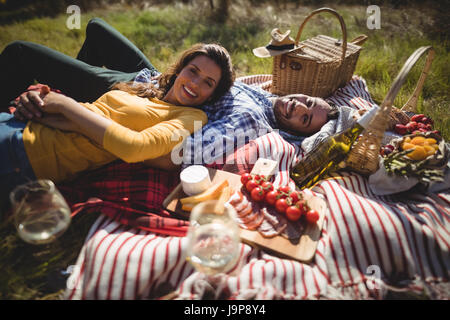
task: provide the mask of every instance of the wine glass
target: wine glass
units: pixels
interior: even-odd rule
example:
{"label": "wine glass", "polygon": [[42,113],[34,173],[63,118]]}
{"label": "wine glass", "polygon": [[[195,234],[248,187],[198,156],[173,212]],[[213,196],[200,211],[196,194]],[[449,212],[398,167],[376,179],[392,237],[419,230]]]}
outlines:
{"label": "wine glass", "polygon": [[197,270],[205,274],[210,275],[227,272],[236,263],[239,253],[239,246],[240,242],[239,229],[235,219],[236,213],[233,207],[228,204],[224,204],[222,212],[216,210],[217,204],[217,200],[209,200],[196,205],[193,209],[190,216],[190,226],[188,232],[188,238],[187,255],[190,262]]}
{"label": "wine glass", "polygon": [[221,209],[217,210],[219,201],[215,200],[209,200],[196,205],[193,209],[190,216],[190,224],[187,236],[188,240],[187,249],[187,260],[201,273],[197,280],[200,286],[205,287],[213,288],[215,292],[215,296],[218,297],[225,285],[225,273],[235,266],[239,257],[240,239],[239,232],[239,228],[236,221],[236,211],[232,206],[226,203],[221,205]]}
{"label": "wine glass", "polygon": [[46,244],[51,242],[64,233],[70,224],[71,220],[71,211],[63,197],[57,189],[53,182],[49,180],[42,179],[30,182],[16,187],[10,194],[10,200],[12,205],[14,224],[20,237],[25,241],[31,244]]}

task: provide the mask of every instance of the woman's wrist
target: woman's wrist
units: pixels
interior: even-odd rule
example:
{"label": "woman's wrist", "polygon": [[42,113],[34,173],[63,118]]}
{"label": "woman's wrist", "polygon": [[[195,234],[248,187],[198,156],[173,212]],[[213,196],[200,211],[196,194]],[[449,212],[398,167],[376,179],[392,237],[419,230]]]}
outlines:
{"label": "woman's wrist", "polygon": [[102,116],[90,110],[79,103],[73,99],[69,97],[64,97],[60,101],[60,106],[59,112],[72,122],[76,132],[80,133],[84,135],[98,144],[103,146],[103,139],[106,129],[112,122],[112,120]]}
{"label": "woman's wrist", "polygon": [[72,98],[68,97],[64,95],[61,95],[60,99],[58,102],[58,108],[60,113],[67,117],[79,108],[83,107],[76,101]]}

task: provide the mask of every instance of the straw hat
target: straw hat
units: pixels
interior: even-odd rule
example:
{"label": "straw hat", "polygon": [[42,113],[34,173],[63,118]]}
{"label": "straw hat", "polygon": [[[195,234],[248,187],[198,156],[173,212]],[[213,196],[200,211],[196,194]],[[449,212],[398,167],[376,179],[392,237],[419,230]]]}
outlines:
{"label": "straw hat", "polygon": [[258,57],[264,58],[268,57],[275,56],[291,51],[295,48],[295,41],[289,36],[290,30],[286,31],[285,33],[281,33],[281,32],[277,27],[271,31],[271,36],[272,38],[270,42],[267,46],[263,47],[254,48],[253,51],[254,55]]}

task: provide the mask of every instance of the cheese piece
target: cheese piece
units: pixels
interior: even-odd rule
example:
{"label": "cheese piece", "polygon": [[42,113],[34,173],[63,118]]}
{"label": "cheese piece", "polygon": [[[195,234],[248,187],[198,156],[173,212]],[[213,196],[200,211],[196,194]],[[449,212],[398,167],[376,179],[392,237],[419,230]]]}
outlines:
{"label": "cheese piece", "polygon": [[267,179],[268,178],[276,173],[276,172],[278,168],[278,162],[273,160],[262,158],[258,158],[250,174],[254,174],[265,175]]}
{"label": "cheese piece", "polygon": [[207,189],[211,186],[211,182],[208,169],[206,167],[199,165],[194,165],[184,169],[180,174],[180,178],[183,190],[187,195],[192,196],[201,193]]}

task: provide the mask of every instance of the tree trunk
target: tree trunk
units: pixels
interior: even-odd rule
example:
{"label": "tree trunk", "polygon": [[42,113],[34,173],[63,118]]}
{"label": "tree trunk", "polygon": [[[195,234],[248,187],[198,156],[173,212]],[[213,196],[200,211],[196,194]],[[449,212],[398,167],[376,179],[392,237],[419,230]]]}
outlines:
{"label": "tree trunk", "polygon": [[217,11],[217,20],[219,23],[223,23],[226,22],[227,19],[229,14],[229,8],[230,0],[220,0],[219,3]]}

